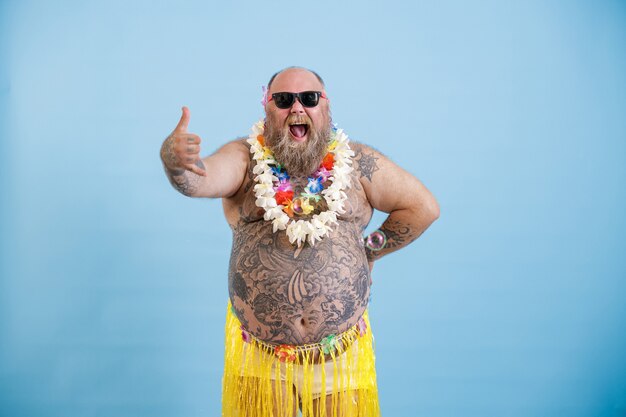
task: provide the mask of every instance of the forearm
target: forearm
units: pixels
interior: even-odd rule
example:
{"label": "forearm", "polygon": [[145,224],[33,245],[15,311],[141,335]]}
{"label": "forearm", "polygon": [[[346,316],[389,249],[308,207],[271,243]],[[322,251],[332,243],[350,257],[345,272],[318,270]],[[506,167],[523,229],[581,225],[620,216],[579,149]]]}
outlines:
{"label": "forearm", "polygon": [[391,212],[380,228],[364,238],[365,249],[367,258],[370,263],[388,254],[404,247],[417,239],[430,225],[438,217],[424,212],[417,212],[411,209],[399,209]]}
{"label": "forearm", "polygon": [[[185,169],[170,169],[164,162],[163,164],[166,175],[171,184],[174,188],[185,196],[194,197],[198,196],[199,191],[208,179],[207,177],[201,176]],[[194,164],[200,169],[205,170],[205,166],[201,159]]]}

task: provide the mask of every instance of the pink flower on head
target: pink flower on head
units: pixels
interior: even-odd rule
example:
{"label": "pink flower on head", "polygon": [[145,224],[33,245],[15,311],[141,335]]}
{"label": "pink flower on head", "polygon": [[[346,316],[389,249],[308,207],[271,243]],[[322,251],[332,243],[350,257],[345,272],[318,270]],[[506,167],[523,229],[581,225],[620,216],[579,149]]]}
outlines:
{"label": "pink flower on head", "polygon": [[262,86],[263,95],[262,97],[261,104],[265,107],[268,101],[268,89],[264,86]]}

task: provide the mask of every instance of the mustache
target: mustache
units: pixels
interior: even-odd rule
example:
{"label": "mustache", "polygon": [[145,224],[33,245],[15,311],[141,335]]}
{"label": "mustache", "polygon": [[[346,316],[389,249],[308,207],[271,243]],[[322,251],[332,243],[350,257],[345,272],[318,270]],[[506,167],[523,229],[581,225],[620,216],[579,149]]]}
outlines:
{"label": "mustache", "polygon": [[309,126],[310,128],[313,124],[312,121],[307,114],[290,114],[287,118],[285,122],[285,126],[287,126],[295,124],[305,124]]}

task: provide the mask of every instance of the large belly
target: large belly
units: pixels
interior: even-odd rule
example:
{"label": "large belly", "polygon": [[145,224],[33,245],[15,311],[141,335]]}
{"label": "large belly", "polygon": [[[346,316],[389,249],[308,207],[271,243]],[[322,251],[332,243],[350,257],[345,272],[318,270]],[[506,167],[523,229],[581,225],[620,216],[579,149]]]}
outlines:
{"label": "large belly", "polygon": [[234,230],[234,238],[229,271],[229,294],[237,315],[245,328],[257,338],[270,343],[283,343],[295,345],[318,342],[327,335],[343,332],[356,323],[366,308],[369,296],[371,279],[360,232],[355,223],[341,222],[333,227],[333,231],[311,248],[308,244],[300,248],[290,244],[284,231],[272,232],[271,223],[260,221],[251,223],[241,223]]}

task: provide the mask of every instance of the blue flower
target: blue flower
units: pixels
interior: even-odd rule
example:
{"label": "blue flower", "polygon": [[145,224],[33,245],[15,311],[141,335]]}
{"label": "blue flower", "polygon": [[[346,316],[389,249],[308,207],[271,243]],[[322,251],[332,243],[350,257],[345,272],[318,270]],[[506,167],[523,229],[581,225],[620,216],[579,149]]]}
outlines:
{"label": "blue flower", "polygon": [[290,177],[289,176],[285,170],[279,165],[277,166],[272,166],[271,169],[273,174],[277,177],[280,182],[284,182],[288,181]]}
{"label": "blue flower", "polygon": [[321,177],[313,178],[309,177],[308,179],[308,183],[305,189],[308,193],[312,194],[316,194],[322,191],[323,190],[322,179]]}

